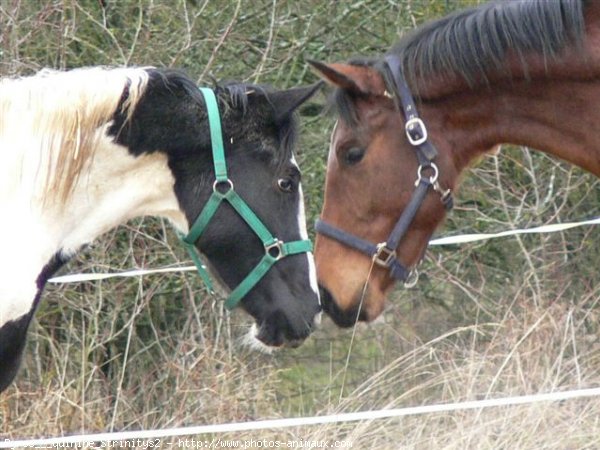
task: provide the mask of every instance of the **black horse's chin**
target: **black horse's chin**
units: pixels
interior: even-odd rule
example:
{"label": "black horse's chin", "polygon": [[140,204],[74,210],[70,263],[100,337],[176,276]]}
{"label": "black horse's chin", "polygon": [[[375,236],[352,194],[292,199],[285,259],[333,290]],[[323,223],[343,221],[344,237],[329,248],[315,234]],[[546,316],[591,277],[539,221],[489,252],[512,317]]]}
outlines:
{"label": "black horse's chin", "polygon": [[266,346],[270,348],[295,348],[300,346],[310,334],[313,328],[313,324],[309,324],[303,321],[301,325],[291,323],[283,312],[279,311],[275,311],[264,320],[254,326],[252,332],[253,338]]}
{"label": "black horse's chin", "polygon": [[272,334],[266,331],[266,328],[254,323],[247,334],[242,340],[242,344],[247,346],[254,350],[265,353],[270,354],[275,351],[282,348],[298,348],[304,341],[304,339],[300,339],[288,341],[284,341],[278,338],[273,338]]}
{"label": "black horse's chin", "polygon": [[344,328],[352,327],[359,321],[367,321],[367,316],[363,310],[359,310],[358,306],[352,308],[348,310],[341,310],[328,290],[322,286],[319,286],[323,311],[330,317],[337,326]]}
{"label": "black horse's chin", "polygon": [[258,332],[254,337],[261,343],[272,349],[283,348],[296,348],[300,346],[304,342],[306,338],[296,339],[291,340],[281,339],[278,334],[276,335],[268,331],[264,331],[268,328],[260,327]]}

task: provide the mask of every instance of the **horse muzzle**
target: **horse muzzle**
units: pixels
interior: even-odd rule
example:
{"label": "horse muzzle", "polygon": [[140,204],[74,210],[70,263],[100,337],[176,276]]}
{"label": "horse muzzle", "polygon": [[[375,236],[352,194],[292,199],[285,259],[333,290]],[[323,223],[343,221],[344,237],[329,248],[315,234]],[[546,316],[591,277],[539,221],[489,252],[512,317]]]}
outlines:
{"label": "horse muzzle", "polygon": [[296,316],[290,316],[286,313],[280,310],[276,310],[263,320],[254,324],[251,331],[252,337],[263,345],[270,348],[297,348],[302,344],[320,323],[322,314],[320,308],[315,310],[310,321]]}

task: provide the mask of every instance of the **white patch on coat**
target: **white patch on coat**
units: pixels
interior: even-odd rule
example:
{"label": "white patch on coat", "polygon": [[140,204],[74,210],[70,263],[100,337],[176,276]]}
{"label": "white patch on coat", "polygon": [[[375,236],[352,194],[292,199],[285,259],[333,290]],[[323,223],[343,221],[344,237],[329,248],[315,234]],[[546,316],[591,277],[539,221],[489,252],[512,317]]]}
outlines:
{"label": "white patch on coat", "polygon": [[267,345],[258,339],[258,335],[260,331],[258,325],[254,322],[249,329],[247,333],[242,336],[239,341],[242,346],[248,347],[252,350],[257,351],[261,353],[267,354],[271,354],[278,348]]}
{"label": "white patch on coat", "polygon": [[125,147],[114,144],[106,134],[108,124],[125,86],[129,81],[130,102],[133,106],[144,90],[147,74],[142,69],[81,69],[61,74],[50,72],[23,80],[5,80],[0,83],[0,219],[0,325],[20,317],[30,311],[37,291],[36,280],[43,268],[55,254],[71,255],[100,235],[134,217],[149,215],[166,217],[182,232],[187,232],[187,222],[173,191],[174,180],[165,155],[159,152],[134,158]]}
{"label": "white patch on coat", "polygon": [[[306,219],[304,199],[301,183],[299,186],[299,196],[297,218],[300,235],[302,239],[307,240],[309,239],[306,225]],[[313,252],[306,252],[309,269],[309,282],[311,287],[317,296],[320,304],[321,304],[317,279],[316,267]],[[291,161],[297,168],[298,165],[293,155]],[[319,313],[315,319],[316,323],[320,322],[320,315]]]}
{"label": "white patch on coat", "polygon": [[99,147],[87,174],[79,178],[65,206],[52,203],[45,205],[18,195],[10,201],[2,198],[1,209],[7,213],[0,225],[0,271],[3,275],[0,281],[0,326],[7,321],[16,319],[30,310],[37,288],[35,281],[45,264],[59,251],[70,256],[102,234],[132,218],[143,216],[158,216],[168,218],[181,232],[187,232],[187,221],[181,211],[173,189],[174,179],[168,166],[166,155],[160,152],[133,157],[126,148],[112,143],[106,138],[104,144]]}

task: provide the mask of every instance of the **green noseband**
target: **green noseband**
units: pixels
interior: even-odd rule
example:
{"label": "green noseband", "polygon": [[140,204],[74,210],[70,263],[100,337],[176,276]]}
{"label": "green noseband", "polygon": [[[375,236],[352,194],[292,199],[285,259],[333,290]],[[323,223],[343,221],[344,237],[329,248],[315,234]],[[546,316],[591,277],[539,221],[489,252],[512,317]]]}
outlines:
{"label": "green noseband", "polygon": [[181,237],[182,242],[189,253],[196,266],[200,276],[211,292],[213,292],[213,285],[210,277],[200,258],[195,244],[205,230],[221,203],[226,200],[251,228],[261,241],[264,247],[265,253],[261,260],[254,268],[229,295],[225,302],[225,306],[228,310],[236,307],[241,300],[262,278],[276,262],[286,256],[312,251],[312,243],[308,240],[300,240],[288,242],[283,242],[273,236],[247,203],[235,192],[233,183],[228,177],[222,135],[221,124],[217,102],[214,92],[207,88],[199,88],[205,100],[208,113],[215,177],[212,194],[186,236]]}

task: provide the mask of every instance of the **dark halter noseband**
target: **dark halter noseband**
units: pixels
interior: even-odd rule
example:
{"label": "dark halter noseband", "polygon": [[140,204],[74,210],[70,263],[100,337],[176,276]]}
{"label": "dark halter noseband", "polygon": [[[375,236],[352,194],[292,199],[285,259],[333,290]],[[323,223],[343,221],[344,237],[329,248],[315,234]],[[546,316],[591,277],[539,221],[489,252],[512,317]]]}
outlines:
{"label": "dark halter noseband", "polygon": [[[453,201],[450,189],[445,190],[441,188],[438,180],[439,172],[434,160],[438,153],[434,145],[428,141],[427,130],[423,121],[418,115],[415,103],[400,66],[399,57],[390,55],[385,57],[384,68],[390,74],[393,81],[393,90],[398,106],[402,108],[406,120],[405,125],[405,130],[408,141],[413,146],[419,163],[415,185],[415,189],[409,202],[397,222],[386,241],[376,244],[369,242],[331,225],[321,220],[317,220],[315,228],[318,233],[338,241],[371,257],[375,264],[388,269],[394,278],[408,285],[414,285],[418,278],[417,271],[406,268],[397,258],[396,250],[422,204],[430,187],[441,195],[441,200],[447,210],[452,209]],[[423,174],[428,171],[433,173],[428,177]]]}

